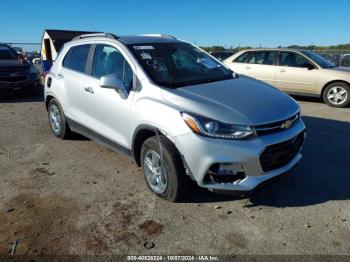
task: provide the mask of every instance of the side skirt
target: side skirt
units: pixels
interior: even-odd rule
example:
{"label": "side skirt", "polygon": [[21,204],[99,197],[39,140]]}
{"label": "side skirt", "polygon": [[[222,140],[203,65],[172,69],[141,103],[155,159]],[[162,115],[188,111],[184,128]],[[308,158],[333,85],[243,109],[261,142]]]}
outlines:
{"label": "side skirt", "polygon": [[112,150],[118,153],[121,153],[125,155],[133,161],[135,161],[132,153],[131,150],[107,138],[84,126],[71,119],[66,117],[66,120],[68,124],[72,131],[80,134],[95,141],[97,143],[107,147]]}
{"label": "side skirt", "polygon": [[305,93],[291,92],[287,92],[287,94],[294,96],[307,97],[319,98],[322,96],[319,94],[311,94]]}

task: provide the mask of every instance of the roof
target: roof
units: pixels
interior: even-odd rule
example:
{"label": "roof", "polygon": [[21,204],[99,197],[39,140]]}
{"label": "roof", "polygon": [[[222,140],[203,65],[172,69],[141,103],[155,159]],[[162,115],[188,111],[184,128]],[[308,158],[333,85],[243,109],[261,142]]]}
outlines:
{"label": "roof", "polygon": [[60,50],[61,48],[65,43],[70,41],[75,37],[79,35],[86,34],[97,33],[95,32],[84,31],[80,31],[60,30],[56,30],[49,29],[45,30],[53,42],[53,44],[56,50]]}
{"label": "roof", "polygon": [[141,35],[139,36],[135,35],[137,36],[121,36],[117,39],[127,45],[142,44],[161,43],[181,43],[182,41],[176,39],[171,37],[167,37],[147,36],[143,36]]}
{"label": "roof", "polygon": [[254,48],[250,49],[244,49],[239,51],[239,52],[252,51],[298,51],[296,52],[305,51],[311,51],[309,50],[299,49],[293,48],[295,49],[291,48]]}

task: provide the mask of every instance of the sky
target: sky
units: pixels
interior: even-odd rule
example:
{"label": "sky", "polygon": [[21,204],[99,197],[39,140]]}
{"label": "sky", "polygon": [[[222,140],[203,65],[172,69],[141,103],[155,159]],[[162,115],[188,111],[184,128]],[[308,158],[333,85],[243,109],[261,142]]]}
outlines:
{"label": "sky", "polygon": [[350,9],[350,0],[295,0],[291,1],[281,0],[194,0],[87,0],[33,0],[0,0],[0,42],[40,42],[44,29],[58,29],[111,32],[117,35],[124,35],[148,33],[167,33],[201,46],[221,45],[226,47],[237,46],[269,47],[286,46],[294,44],[305,45],[313,44],[318,45],[328,45],[350,43],[349,25]]}

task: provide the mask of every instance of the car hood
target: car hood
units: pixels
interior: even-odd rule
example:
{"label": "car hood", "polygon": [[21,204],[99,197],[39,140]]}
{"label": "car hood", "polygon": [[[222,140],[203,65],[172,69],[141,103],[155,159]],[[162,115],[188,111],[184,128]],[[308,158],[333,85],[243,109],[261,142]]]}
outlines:
{"label": "car hood", "polygon": [[12,67],[28,67],[30,65],[29,63],[25,61],[21,61],[16,59],[0,59],[0,68],[2,68],[7,67],[5,68]]}
{"label": "car hood", "polygon": [[329,70],[334,70],[344,72],[350,72],[350,67],[334,67],[336,68],[332,68]]}
{"label": "car hood", "polygon": [[178,110],[190,112],[202,115],[222,122],[247,125],[259,125],[284,120],[296,113],[300,110],[299,105],[290,97],[286,94],[271,86],[264,83],[245,76],[240,76],[239,78],[228,80],[197,85],[173,89],[163,89],[162,93],[164,99],[168,103],[178,108]]}

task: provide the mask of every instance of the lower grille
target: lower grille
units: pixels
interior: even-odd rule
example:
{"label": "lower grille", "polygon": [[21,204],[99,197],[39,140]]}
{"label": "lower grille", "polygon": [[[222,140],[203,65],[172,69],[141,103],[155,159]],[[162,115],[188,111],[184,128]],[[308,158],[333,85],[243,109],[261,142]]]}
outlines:
{"label": "lower grille", "polygon": [[302,132],[292,139],[284,142],[268,146],[264,150],[259,157],[261,167],[264,172],[268,172],[282,167],[289,163],[298,153],[303,143],[304,139],[304,132]]}
{"label": "lower grille", "polygon": [[9,82],[13,83],[27,80],[28,78],[29,71],[29,67],[8,67],[6,68],[0,68],[0,82]]}

